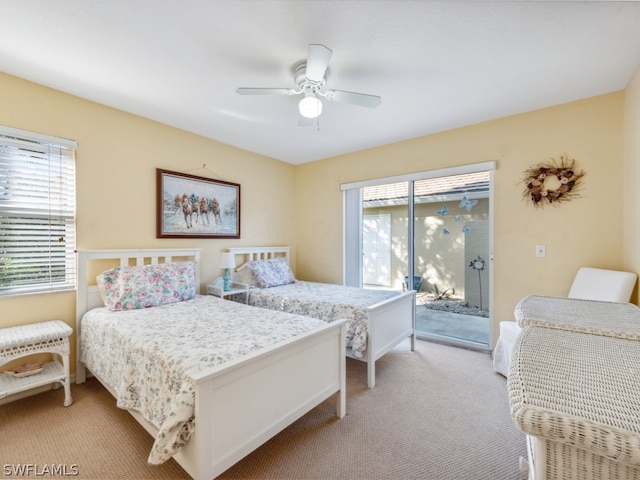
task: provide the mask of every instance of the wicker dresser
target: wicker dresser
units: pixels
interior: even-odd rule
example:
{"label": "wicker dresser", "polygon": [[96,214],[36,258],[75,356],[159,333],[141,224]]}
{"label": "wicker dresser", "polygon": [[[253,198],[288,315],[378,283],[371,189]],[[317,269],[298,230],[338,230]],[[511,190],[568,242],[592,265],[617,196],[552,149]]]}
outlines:
{"label": "wicker dresser", "polygon": [[528,436],[530,478],[538,480],[640,479],[640,336],[635,336],[640,323],[630,324],[638,313],[637,307],[603,302],[575,301],[568,302],[539,298],[515,312],[524,327],[513,348],[508,384],[511,415],[516,426]]}
{"label": "wicker dresser", "polygon": [[640,341],[640,307],[630,303],[620,303],[564,298],[537,296],[529,296],[520,301],[515,309],[515,319],[520,327],[535,326],[595,334]]}

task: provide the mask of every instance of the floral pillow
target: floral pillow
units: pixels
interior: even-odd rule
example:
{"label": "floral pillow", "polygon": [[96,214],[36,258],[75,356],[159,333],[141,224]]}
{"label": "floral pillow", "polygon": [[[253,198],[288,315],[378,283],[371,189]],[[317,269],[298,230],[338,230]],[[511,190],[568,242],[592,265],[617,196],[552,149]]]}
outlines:
{"label": "floral pillow", "polygon": [[278,259],[261,260],[248,262],[246,265],[251,271],[253,282],[257,288],[266,288],[293,283],[295,282],[295,278],[285,258],[276,258]]}
{"label": "floral pillow", "polygon": [[134,266],[120,266],[106,271],[97,276],[98,286],[105,305],[109,310],[114,311],[145,308],[182,301],[194,298],[196,293],[195,276],[196,262],[188,261],[154,265]]}

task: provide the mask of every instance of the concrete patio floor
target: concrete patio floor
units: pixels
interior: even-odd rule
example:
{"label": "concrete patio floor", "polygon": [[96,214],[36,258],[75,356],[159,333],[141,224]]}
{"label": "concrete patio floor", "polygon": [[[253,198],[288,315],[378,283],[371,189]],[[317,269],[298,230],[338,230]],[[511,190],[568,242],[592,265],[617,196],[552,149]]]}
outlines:
{"label": "concrete patio floor", "polygon": [[466,315],[430,309],[427,308],[423,305],[418,304],[416,307],[416,334],[425,333],[431,335],[436,335],[450,338],[456,340],[467,341],[489,346],[489,318]]}

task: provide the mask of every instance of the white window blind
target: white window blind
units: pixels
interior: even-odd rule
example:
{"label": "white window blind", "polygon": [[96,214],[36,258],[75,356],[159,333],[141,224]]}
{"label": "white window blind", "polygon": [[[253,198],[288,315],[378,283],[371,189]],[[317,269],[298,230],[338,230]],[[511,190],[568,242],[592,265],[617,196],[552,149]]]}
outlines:
{"label": "white window blind", "polygon": [[75,159],[76,142],[0,126],[0,296],[59,291],[74,289],[76,284],[75,261]]}

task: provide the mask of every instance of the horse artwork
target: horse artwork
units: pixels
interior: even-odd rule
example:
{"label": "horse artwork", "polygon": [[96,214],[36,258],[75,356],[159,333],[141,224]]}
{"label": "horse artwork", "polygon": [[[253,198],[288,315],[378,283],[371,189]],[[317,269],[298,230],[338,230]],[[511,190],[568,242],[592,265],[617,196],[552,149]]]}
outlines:
{"label": "horse artwork", "polygon": [[192,193],[191,193],[189,197],[189,200],[191,204],[192,215],[195,215],[196,218],[195,221],[198,222],[199,216],[199,210],[198,208],[199,198],[196,194]]}
{"label": "horse artwork", "polygon": [[157,238],[174,238],[189,237],[212,238],[240,238],[240,185],[224,181],[164,170],[156,168],[157,182]]}
{"label": "horse artwork", "polygon": [[213,214],[214,220],[216,222],[221,222],[220,210],[220,206],[218,201],[216,198],[212,198],[214,199],[211,199],[211,210]]}
{"label": "horse artwork", "polygon": [[192,204],[188,196],[185,192],[182,197],[181,202],[182,211],[184,216],[185,223],[187,228],[192,228],[192,217],[193,211]]}
{"label": "horse artwork", "polygon": [[208,201],[209,200],[204,197],[200,197],[198,201],[198,213],[204,224],[205,219],[208,225],[210,223],[209,214]]}

